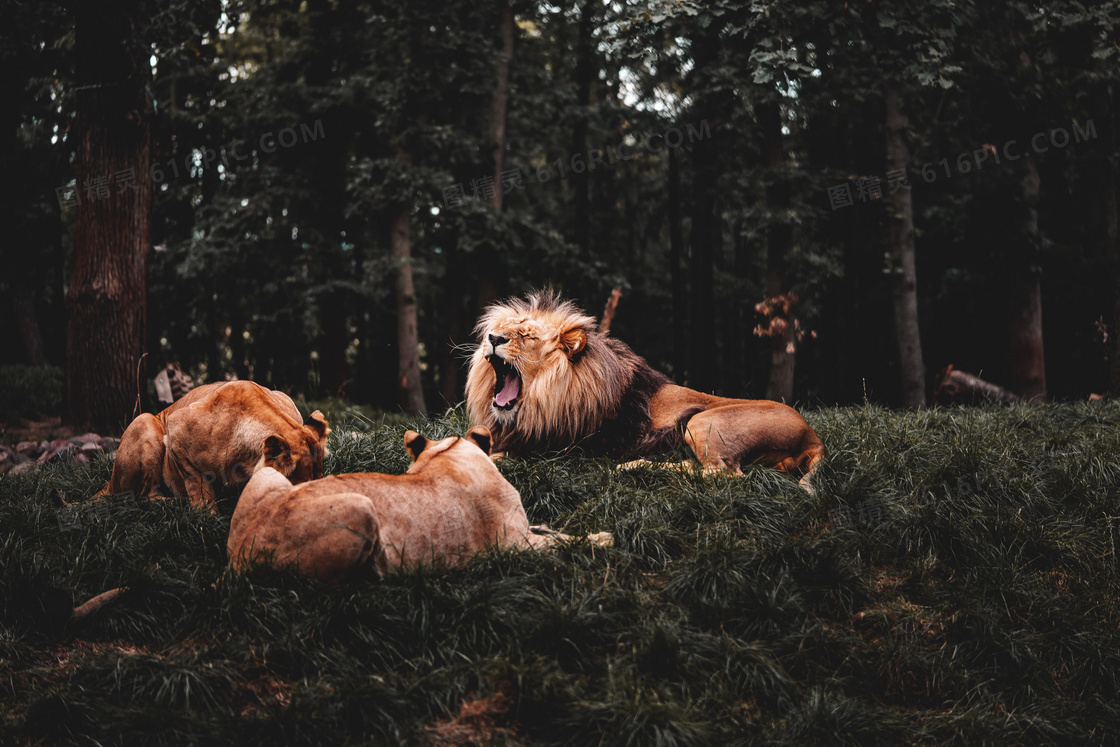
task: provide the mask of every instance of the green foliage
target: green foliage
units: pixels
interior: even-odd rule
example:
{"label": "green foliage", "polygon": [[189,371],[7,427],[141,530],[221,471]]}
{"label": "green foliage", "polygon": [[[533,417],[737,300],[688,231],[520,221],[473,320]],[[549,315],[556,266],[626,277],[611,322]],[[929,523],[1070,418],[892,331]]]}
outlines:
{"label": "green foliage", "polygon": [[[624,288],[614,333],[683,384],[707,364],[684,355],[681,330],[716,330],[706,353],[722,394],[760,396],[769,371],[769,341],[756,338],[754,305],[768,296],[768,242],[774,228],[788,228],[787,286],[800,297],[797,318],[810,336],[798,347],[796,398],[820,402],[898,401],[890,310],[886,199],[831,210],[829,189],[883,174],[883,90],[897,85],[908,121],[923,351],[930,375],[949,363],[1002,384],[1011,378],[1002,325],[1008,302],[1001,291],[1008,268],[1043,273],[1048,383],[1055,396],[1080,399],[1109,385],[1100,327],[1112,305],[1108,263],[1106,164],[1116,160],[1108,118],[1115,107],[1115,3],[981,4],[973,2],[787,3],[754,1],[516,4],[504,162],[520,176],[496,212],[480,194],[494,170],[490,125],[500,51],[499,4],[239,0],[231,3],[137,2],[138,31],[153,45],[153,243],[148,316],[150,363],[179,360],[200,383],[233,374],[315,399],[340,395],[390,411],[399,407],[390,222],[407,205],[427,402],[459,402],[464,374],[460,352],[487,298],[552,284],[596,314],[613,286]],[[12,101],[0,149],[0,163],[23,178],[0,205],[12,239],[1,248],[0,308],[20,290],[42,329],[48,358],[59,365],[65,358],[65,294],[75,209],[60,206],[54,190],[74,179],[73,11],[63,3],[12,3],[0,11],[6,99]],[[1042,186],[1037,206],[1021,193],[1027,160],[998,159],[989,150],[1096,118],[1097,137],[1035,154]],[[713,195],[711,310],[691,309],[692,269],[706,230],[693,231],[694,212],[704,193]],[[646,148],[649,138],[703,123],[716,164],[698,163],[699,143],[687,137],[677,148]],[[779,111],[783,166],[771,168],[760,112]],[[1026,247],[1020,230],[1030,209],[1038,209],[1042,240]],[[458,187],[467,199],[453,206],[446,191]]]}
{"label": "green foliage", "polygon": [[0,366],[0,415],[11,423],[17,423],[21,418],[38,419],[62,414],[64,374],[60,368],[51,366],[39,367],[20,365]]}
{"label": "green foliage", "polygon": [[[1120,713],[1113,703],[1120,681],[1116,555],[1120,408],[1109,404],[959,409],[900,414],[873,407],[809,411],[808,417],[830,450],[811,497],[786,475],[760,468],[733,479],[649,467],[624,471],[578,454],[499,462],[533,519],[575,535],[607,529],[617,538],[611,549],[573,540],[550,553],[485,552],[462,570],[420,569],[376,581],[327,587],[284,571],[260,569],[241,577],[227,571],[224,545],[229,517],[191,510],[183,501],[89,500],[109,475],[108,459],[81,468],[55,464],[0,481],[0,685],[6,706],[0,728],[4,743],[113,742],[238,744],[274,738],[287,743],[422,743],[467,702],[489,706],[494,740],[529,744],[968,743],[988,741],[1110,744],[1120,732]],[[344,426],[343,403],[322,402],[335,419],[326,471],[404,470],[409,462],[401,441],[408,426],[437,438],[466,428],[461,409],[429,421],[373,422],[370,412]],[[80,624],[67,620],[71,606],[111,587],[129,590]]]}

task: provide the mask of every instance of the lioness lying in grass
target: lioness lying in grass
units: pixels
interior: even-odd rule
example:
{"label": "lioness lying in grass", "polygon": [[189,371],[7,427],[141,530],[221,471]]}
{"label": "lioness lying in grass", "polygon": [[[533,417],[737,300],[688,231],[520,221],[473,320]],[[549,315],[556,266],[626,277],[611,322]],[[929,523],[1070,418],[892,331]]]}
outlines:
{"label": "lioness lying in grass", "polygon": [[[239,572],[259,563],[295,567],[302,573],[333,584],[369,568],[382,575],[401,568],[428,565],[460,566],[485,547],[544,549],[567,537],[543,528],[530,527],[518,491],[502,476],[490,458],[490,432],[484,427],[474,427],[463,437],[450,437],[434,442],[411,430],[405,434],[405,445],[414,462],[404,475],[359,473],[331,476],[294,486],[283,474],[261,464],[243,492],[231,520],[227,549],[232,567]],[[601,533],[588,538],[599,544],[610,544],[610,534]]]}

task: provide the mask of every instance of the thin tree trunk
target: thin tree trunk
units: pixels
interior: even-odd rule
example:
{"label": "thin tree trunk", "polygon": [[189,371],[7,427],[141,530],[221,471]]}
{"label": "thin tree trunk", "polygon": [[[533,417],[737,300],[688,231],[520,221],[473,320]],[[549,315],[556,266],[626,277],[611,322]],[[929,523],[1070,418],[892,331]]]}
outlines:
{"label": "thin tree trunk", "polygon": [[109,432],[125,427],[133,412],[136,399],[137,365],[145,349],[147,276],[150,245],[151,180],[148,175],[150,156],[150,104],[146,88],[150,78],[149,49],[137,36],[138,9],[130,2],[113,2],[90,5],[79,4],[76,13],[76,68],[79,79],[76,128],[78,135],[77,183],[82,195],[76,222],[76,251],[68,297],[67,364],[68,419],[81,429]]}
{"label": "thin tree trunk", "polygon": [[[721,312],[727,321],[726,332],[723,336],[725,346],[722,371],[722,392],[727,396],[742,396],[741,390],[750,377],[746,375],[747,367],[744,341],[746,329],[750,328],[748,314],[754,313],[750,306],[742,302],[743,294],[736,292],[731,295]],[[730,234],[732,243],[731,269],[736,280],[736,287],[741,287],[742,279],[750,276],[749,249],[743,235],[744,218],[741,214],[733,221]]]}
{"label": "thin tree trunk", "polygon": [[[494,189],[489,202],[496,212],[503,209],[503,196],[502,175],[505,170],[506,130],[508,106],[510,66],[513,54],[514,28],[514,13],[511,5],[503,0],[500,10],[499,31],[501,54],[496,67],[496,82],[491,102],[490,139],[492,143],[493,181]],[[495,244],[485,241],[477,250],[479,271],[478,308],[482,309],[497,299],[501,283],[499,277],[499,261]]]}
{"label": "thin tree trunk", "polygon": [[679,159],[676,148],[668,150],[669,173],[668,180],[668,200],[667,207],[670,245],[669,264],[671,287],[672,323],[673,327],[673,358],[674,374],[678,380],[683,381],[686,375],[688,350],[686,294],[685,281],[682,266],[684,247],[681,206],[680,173]]}
{"label": "thin tree trunk", "polygon": [[694,177],[694,207],[691,225],[691,265],[690,269],[691,293],[689,376],[689,386],[702,391],[710,391],[716,379],[716,341],[714,311],[714,263],[722,233],[720,218],[715,207],[715,182],[717,178],[716,155],[710,139],[697,142],[694,147],[694,159],[696,166]]}
{"label": "thin tree trunk", "polygon": [[[787,272],[788,256],[792,242],[792,230],[786,215],[790,204],[789,187],[783,172],[785,161],[781,129],[780,106],[776,103],[760,106],[759,115],[763,132],[766,167],[770,176],[767,197],[770,222],[767,234],[767,298],[777,298],[787,292]],[[771,354],[770,369],[765,398],[790,403],[793,397],[795,359],[794,348],[795,333],[792,314],[777,312],[786,323],[770,337]]]}
{"label": "thin tree trunk", "polygon": [[[903,406],[911,410],[925,407],[925,376],[920,337],[916,283],[916,265],[912,206],[910,189],[899,188],[892,194],[886,195],[889,214],[890,236],[889,246],[892,274],[892,291],[896,334],[899,353]],[[901,109],[899,91],[892,83],[886,90],[886,104],[887,168],[891,171],[909,168],[910,154],[905,138],[906,118]]]}
{"label": "thin tree trunk", "polygon": [[26,286],[16,282],[12,288],[12,297],[14,318],[26,351],[29,364],[33,366],[45,366],[47,362],[41,330],[35,310],[33,300]]}
{"label": "thin tree trunk", "polygon": [[[1117,196],[1117,174],[1111,160],[1117,146],[1111,94],[1106,83],[1098,83],[1093,93],[1093,120],[1099,131],[1097,142],[1098,156],[1094,163],[1095,183],[1091,193],[1097,199],[1093,211],[1094,234],[1102,257],[1106,258],[1111,284],[1112,303],[1111,318],[1108,323],[1109,391],[1114,396],[1120,396],[1120,232],[1117,227],[1120,220]],[[1096,60],[1095,65],[1097,72],[1103,74],[1108,70],[1106,60]]]}
{"label": "thin tree trunk", "polygon": [[[1020,179],[1018,201],[1018,240],[1014,246],[1013,258],[1005,272],[1004,285],[1006,292],[1006,317],[1010,366],[1010,388],[1025,400],[1044,401],[1046,396],[1046,384],[1042,319],[1041,284],[1041,236],[1038,223],[1039,176],[1035,158],[1019,161],[1025,171]],[[1018,82],[1026,85],[1034,79],[1033,63],[1025,29],[1019,28],[1013,32],[1021,50],[1018,56]],[[1034,125],[1040,121],[1041,112],[1028,111],[1017,118],[1016,124],[1023,134],[1037,131]]]}
{"label": "thin tree trunk", "polygon": [[[398,371],[400,403],[405,412],[411,414],[425,414],[426,408],[421,378],[417,306],[411,266],[410,217],[411,205],[406,202],[401,204],[392,222],[391,231],[392,256],[397,268],[395,287],[398,327]],[[407,156],[398,156],[407,161]]]}
{"label": "thin tree trunk", "polygon": [[[45,365],[47,361],[41,328],[35,310],[32,289],[39,285],[36,269],[43,264],[42,252],[28,251],[22,244],[28,241],[35,221],[24,214],[21,203],[22,191],[27,188],[24,180],[10,176],[18,173],[22,148],[20,137],[21,108],[26,82],[16,74],[6,72],[0,75],[0,100],[7,103],[0,107],[0,169],[10,177],[0,181],[0,221],[8,238],[0,252],[0,261],[6,277],[19,280],[10,283],[14,321],[29,364],[37,366]],[[51,264],[61,265],[60,261]]]}
{"label": "thin tree trunk", "polygon": [[500,11],[499,32],[502,47],[496,73],[496,83],[492,99],[490,138],[493,145],[493,175],[495,188],[491,203],[494,208],[500,210],[503,204],[502,174],[505,169],[506,131],[508,105],[510,66],[513,54],[514,20],[513,7],[507,2],[502,2]]}
{"label": "thin tree trunk", "polygon": [[[334,246],[324,246],[321,251],[319,276],[326,281],[354,276],[350,259],[342,250],[342,230],[350,227],[345,213],[348,151],[345,140],[340,138],[326,138],[313,146],[317,151],[315,171],[307,175],[315,181],[309,187],[323,199],[318,221],[324,234],[333,238]],[[346,353],[351,338],[349,319],[354,304],[351,294],[337,289],[317,294],[321,334],[313,343],[318,355],[319,383],[322,392],[329,396],[344,396],[350,376]],[[334,68],[338,52],[330,44],[312,48],[302,73],[309,86],[316,87],[327,85],[337,73]],[[340,15],[330,0],[308,0],[308,19],[313,33],[317,39],[328,39]],[[335,116],[332,106],[324,112],[328,117]],[[347,237],[356,235],[348,232]]]}
{"label": "thin tree trunk", "polygon": [[[346,360],[346,350],[350,339],[346,306],[338,293],[323,294],[320,303],[320,323],[324,333],[320,339],[319,356],[320,387],[325,395],[345,397],[348,378],[348,366]],[[235,330],[235,335],[240,335],[240,331]]]}
{"label": "thin tree trunk", "polygon": [[[569,156],[582,158],[586,147],[588,124],[587,108],[590,102],[591,78],[591,39],[594,27],[593,5],[589,0],[580,7],[580,19],[577,32],[575,80],[577,91],[575,103],[577,114]],[[575,241],[581,258],[588,257],[590,238],[590,170],[586,169],[581,173],[571,172],[575,206]]]}
{"label": "thin tree trunk", "polygon": [[[714,265],[722,238],[722,220],[716,209],[716,187],[719,171],[715,138],[700,139],[694,146],[693,207],[690,235],[690,323],[689,386],[702,391],[711,391],[716,382],[717,341],[715,319]],[[710,28],[697,39],[694,73],[709,77],[718,52],[717,39],[718,29]],[[717,122],[714,93],[701,93],[696,111],[697,115]]]}
{"label": "thin tree trunk", "polygon": [[459,239],[458,230],[454,229],[451,239],[447,243],[448,248],[445,253],[445,271],[443,300],[443,317],[446,333],[446,340],[442,347],[440,370],[440,392],[446,404],[452,405],[462,400],[459,384],[459,375],[461,363],[457,347],[463,340],[463,301],[460,291],[461,280],[464,270],[463,263],[457,246]]}
{"label": "thin tree trunk", "polygon": [[1008,327],[1011,363],[1011,389],[1026,400],[1044,401],[1046,397],[1046,384],[1042,319],[1040,251],[1041,239],[1038,223],[1037,204],[1039,193],[1039,177],[1035,159],[1025,160],[1027,170],[1020,183],[1022,200],[1026,207],[1022,228],[1024,258],[1022,268],[1010,273],[1006,279],[1008,291]]}

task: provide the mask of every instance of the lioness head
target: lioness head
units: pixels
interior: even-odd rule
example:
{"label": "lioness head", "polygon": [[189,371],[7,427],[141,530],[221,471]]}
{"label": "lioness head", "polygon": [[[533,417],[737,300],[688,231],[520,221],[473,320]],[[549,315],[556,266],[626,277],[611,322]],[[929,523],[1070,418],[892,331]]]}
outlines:
{"label": "lioness head", "polygon": [[569,301],[561,301],[552,291],[546,291],[489,306],[475,327],[478,345],[471,359],[466,387],[468,409],[474,422],[496,429],[495,438],[501,444],[512,431],[527,435],[530,440],[566,440],[593,432],[618,402],[628,382],[629,373],[596,328],[594,320]]}
{"label": "lioness head", "polygon": [[305,482],[323,477],[324,471],[323,462],[327,452],[326,444],[330,429],[326,420],[320,411],[316,410],[311,414],[307,423],[297,431],[285,435],[273,434],[264,439],[262,459],[257,468],[265,466],[271,467],[287,477],[294,484]]}
{"label": "lioness head", "polygon": [[407,431],[404,438],[405,447],[414,461],[406,473],[415,473],[430,467],[436,459],[444,466],[452,466],[466,471],[466,477],[477,477],[484,473],[492,473],[501,477],[489,456],[491,452],[491,435],[489,429],[483,426],[474,426],[462,437],[455,436],[436,441],[431,441],[422,435],[412,430]]}

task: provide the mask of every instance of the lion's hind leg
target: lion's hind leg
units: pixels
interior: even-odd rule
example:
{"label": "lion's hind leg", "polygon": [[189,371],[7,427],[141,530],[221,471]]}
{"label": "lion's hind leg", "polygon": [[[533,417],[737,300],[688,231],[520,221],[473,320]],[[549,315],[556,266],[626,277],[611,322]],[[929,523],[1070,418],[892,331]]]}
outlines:
{"label": "lion's hind leg", "polygon": [[810,476],[824,455],[824,448],[814,431],[796,410],[780,403],[765,401],[748,401],[718,407],[698,413],[689,420],[686,426],[686,441],[706,473],[719,471],[742,475],[742,464],[758,464],[773,467],[793,476],[802,475],[799,485],[812,494]]}
{"label": "lion's hind leg", "polygon": [[685,430],[685,442],[702,468],[705,474],[728,473],[735,475],[742,475],[740,456],[744,450],[741,435],[737,430],[734,423],[725,411],[730,407],[722,407],[698,413],[688,421]]}
{"label": "lion's hind leg", "polygon": [[147,497],[159,497],[159,490],[163,482],[163,466],[166,446],[164,441],[165,431],[162,423],[156,416],[145,413],[134,419],[123,434],[116,455],[110,481],[97,495],[104,495],[128,492]]}

